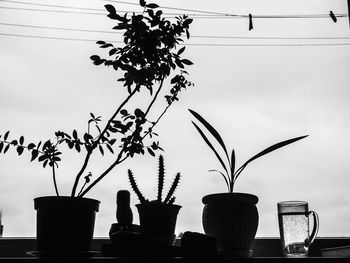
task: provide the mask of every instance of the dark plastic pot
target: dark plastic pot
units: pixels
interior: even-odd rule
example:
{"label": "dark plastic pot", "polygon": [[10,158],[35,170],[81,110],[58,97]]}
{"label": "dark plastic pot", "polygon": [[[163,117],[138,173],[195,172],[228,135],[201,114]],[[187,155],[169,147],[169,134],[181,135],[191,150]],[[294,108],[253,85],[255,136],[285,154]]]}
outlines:
{"label": "dark plastic pot", "polygon": [[71,197],[65,196],[61,197],[53,196],[48,196],[44,197],[39,197],[34,199],[34,207],[37,211],[37,250],[46,252],[55,251],[89,251],[91,247],[91,243],[93,236],[96,212],[98,212],[100,202],[94,199]]}
{"label": "dark plastic pot", "polygon": [[149,245],[164,246],[173,245],[175,241],[175,237],[174,233],[176,225],[177,217],[179,211],[182,206],[171,204],[147,203],[149,204],[140,204],[136,205],[139,215],[141,232],[149,242]]}
{"label": "dark plastic pot", "polygon": [[202,200],[204,207],[202,216],[204,232],[209,236],[215,237],[217,240],[218,251],[221,251],[239,256],[250,256],[252,252],[251,247],[257,231],[259,218],[256,205],[258,201],[258,197],[252,194],[240,193],[219,193],[204,196]]}

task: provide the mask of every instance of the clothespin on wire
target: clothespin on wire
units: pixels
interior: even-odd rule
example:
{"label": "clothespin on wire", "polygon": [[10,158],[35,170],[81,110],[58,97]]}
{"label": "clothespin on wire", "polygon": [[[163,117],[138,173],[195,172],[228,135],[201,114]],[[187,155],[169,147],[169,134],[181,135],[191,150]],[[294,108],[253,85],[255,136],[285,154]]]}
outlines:
{"label": "clothespin on wire", "polygon": [[[252,16],[253,15],[249,14],[249,31],[253,29],[253,25]],[[350,1],[350,0],[347,0],[349,1]]]}
{"label": "clothespin on wire", "polygon": [[333,12],[331,10],[329,14],[329,15],[335,24],[337,22],[337,18]]}

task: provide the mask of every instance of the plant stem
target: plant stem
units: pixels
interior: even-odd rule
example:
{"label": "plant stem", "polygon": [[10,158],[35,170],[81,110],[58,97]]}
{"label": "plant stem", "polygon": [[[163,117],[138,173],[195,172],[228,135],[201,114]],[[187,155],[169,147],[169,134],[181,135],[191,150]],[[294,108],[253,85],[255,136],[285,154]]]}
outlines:
{"label": "plant stem", "polygon": [[55,169],[55,163],[53,163],[52,168],[53,179],[55,191],[57,196],[60,196],[58,190],[56,178]]}
{"label": "plant stem", "polygon": [[[78,173],[75,180],[72,190],[71,196],[73,197],[75,196],[79,181],[88,164],[91,155],[93,151],[96,147],[103,136],[103,134],[107,131],[110,124],[114,119],[120,111],[131,98],[134,94],[138,91],[139,87],[135,87],[135,88],[124,101],[123,101],[115,112],[109,120],[100,135],[95,142],[94,147],[89,151],[88,151],[86,156],[82,167]],[[90,190],[91,187],[86,188]],[[84,193],[87,192],[85,189]]]}
{"label": "plant stem", "polygon": [[145,118],[146,116],[149,112],[152,106],[156,100],[163,86],[164,80],[165,78],[164,75],[161,81],[158,89],[156,93],[148,107],[145,113]]}
{"label": "plant stem", "polygon": [[110,166],[96,179],[82,192],[79,195],[79,197],[83,197],[87,192],[110,172],[115,166],[119,164],[126,159],[128,158],[125,158],[121,159],[122,155],[124,151],[124,149],[122,149],[119,153],[116,160],[115,160],[111,166]]}

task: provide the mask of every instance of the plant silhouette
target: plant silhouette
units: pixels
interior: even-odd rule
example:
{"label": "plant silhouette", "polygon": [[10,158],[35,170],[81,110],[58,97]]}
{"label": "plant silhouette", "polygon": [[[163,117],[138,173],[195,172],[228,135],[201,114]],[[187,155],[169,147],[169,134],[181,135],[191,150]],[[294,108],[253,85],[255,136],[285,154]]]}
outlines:
{"label": "plant silhouette", "polygon": [[245,168],[247,167],[247,165],[256,159],[261,157],[271,152],[302,139],[308,136],[308,135],[298,137],[279,142],[265,149],[252,157],[246,161],[243,165],[236,169],[236,156],[233,148],[230,157],[229,155],[226,146],[223,140],[220,135],[214,127],[210,124],[199,114],[193,110],[189,109],[190,113],[205,127],[207,131],[215,140],[219,145],[225,156],[220,155],[219,152],[213,145],[206,135],[202,130],[196,123],[192,121],[193,124],[203,139],[209,147],[213,152],[224,170],[224,172],[217,170],[209,170],[211,171],[218,172],[223,178],[228,188],[228,192],[233,192],[234,186],[237,179]]}
{"label": "plant silhouette", "polygon": [[[158,184],[157,199],[150,201],[154,203],[165,204],[172,204],[175,202],[175,198],[174,193],[177,187],[181,177],[180,173],[177,173],[169,190],[163,201],[162,196],[164,185],[164,179],[165,175],[164,160],[162,155],[160,155],[159,158],[158,180]],[[150,202],[148,199],[145,198],[139,189],[133,174],[131,170],[129,168],[128,173],[128,175],[129,181],[133,190],[136,194],[141,204],[145,204]]]}
{"label": "plant silhouette", "polygon": [[[103,65],[122,74],[118,80],[126,93],[126,97],[116,105],[115,110],[111,117],[104,123],[101,116],[91,113],[86,132],[79,132],[75,129],[69,133],[56,131],[54,140],[42,140],[37,143],[25,143],[23,135],[18,139],[10,139],[9,130],[0,136],[0,153],[6,153],[10,148],[14,148],[20,156],[25,150],[29,152],[31,157],[30,161],[38,160],[45,167],[51,168],[56,195],[59,195],[56,179],[56,170],[61,159],[60,145],[65,144],[71,149],[85,154],[81,168],[77,171],[71,193],[72,197],[83,197],[89,191],[118,165],[127,159],[139,154],[149,154],[155,157],[155,152],[162,149],[158,142],[155,138],[158,134],[153,130],[157,124],[174,102],[179,100],[178,95],[184,89],[193,85],[187,78],[188,72],[184,69],[193,63],[189,60],[182,57],[186,47],[178,48],[184,37],[189,38],[189,26],[193,21],[186,15],[176,17],[174,22],[164,17],[163,13],[155,3],[147,3],[141,0],[140,5],[143,9],[142,14],[119,14],[116,8],[112,4],[105,5],[109,18],[118,23],[113,29],[123,33],[124,43],[120,46],[104,41],[97,41],[97,45],[109,53],[106,59],[94,54],[91,59],[95,65]],[[100,174],[86,173],[92,154],[97,151],[103,156],[108,152],[114,155],[114,160]],[[162,92],[166,101],[166,106],[158,113],[152,111]],[[130,101],[135,101],[138,96],[143,102],[135,106]],[[148,98],[143,91],[148,91]],[[77,190],[80,184],[80,191]]]}

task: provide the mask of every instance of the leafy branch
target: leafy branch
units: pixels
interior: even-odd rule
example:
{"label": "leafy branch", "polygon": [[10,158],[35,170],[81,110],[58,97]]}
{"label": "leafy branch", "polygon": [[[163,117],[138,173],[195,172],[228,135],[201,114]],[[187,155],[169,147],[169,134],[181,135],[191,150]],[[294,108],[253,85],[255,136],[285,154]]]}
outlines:
{"label": "leafy branch", "polygon": [[[182,57],[186,47],[178,48],[184,37],[189,38],[189,26],[193,21],[186,15],[178,16],[172,21],[165,18],[158,5],[140,0],[140,5],[145,11],[141,14],[119,14],[113,5],[105,5],[108,17],[118,23],[112,29],[123,32],[124,43],[119,46],[101,40],[96,43],[101,48],[107,51],[108,56],[104,58],[94,54],[90,58],[95,66],[103,65],[119,72],[122,77],[118,79],[127,95],[120,103],[112,115],[102,127],[102,116],[90,113],[90,118],[87,123],[87,131],[82,133],[75,129],[69,133],[61,131],[55,132],[56,142],[46,141],[41,141],[37,144],[33,143],[25,145],[23,135],[17,140],[8,140],[9,132],[0,137],[0,153],[6,153],[10,147],[15,147],[19,156],[26,150],[31,153],[31,161],[36,159],[43,163],[43,167],[51,166],[56,194],[59,195],[56,179],[56,170],[61,159],[59,149],[63,143],[71,150],[85,153],[81,167],[77,172],[70,196],[82,197],[107,175],[113,168],[127,159],[139,154],[149,154],[155,157],[155,152],[163,149],[154,138],[158,135],[154,130],[155,126],[167,111],[174,101],[177,101],[179,92],[193,85],[187,78],[186,67],[193,64],[190,60]],[[94,175],[94,179],[90,176],[82,177],[90,163],[91,157],[96,150],[103,156],[107,151],[116,157],[100,175]],[[154,122],[149,115],[157,116],[152,110],[163,92],[167,105]],[[132,106],[132,103],[138,96],[142,97],[144,108]],[[145,96],[144,90],[149,92],[149,97]],[[150,142],[145,142],[146,137]],[[169,78],[169,84],[165,85]],[[77,190],[81,183],[81,189]]]}

